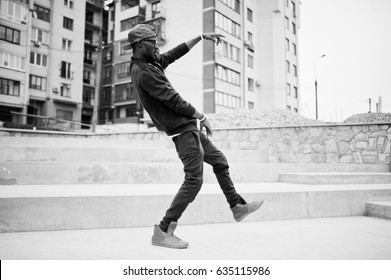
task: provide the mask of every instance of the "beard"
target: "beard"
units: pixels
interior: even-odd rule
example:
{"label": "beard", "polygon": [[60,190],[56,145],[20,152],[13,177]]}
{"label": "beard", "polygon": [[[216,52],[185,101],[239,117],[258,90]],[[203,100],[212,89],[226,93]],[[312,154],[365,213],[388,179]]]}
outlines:
{"label": "beard", "polygon": [[157,56],[159,52],[157,51],[155,52],[154,52],[146,54],[145,58],[147,62],[152,63],[157,61]]}

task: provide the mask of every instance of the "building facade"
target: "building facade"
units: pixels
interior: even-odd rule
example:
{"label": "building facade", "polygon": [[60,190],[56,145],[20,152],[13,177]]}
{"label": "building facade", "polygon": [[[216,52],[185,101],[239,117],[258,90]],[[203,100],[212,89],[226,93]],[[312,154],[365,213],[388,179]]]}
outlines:
{"label": "building facade", "polygon": [[[100,123],[138,123],[148,117],[138,99],[130,77],[129,65],[132,50],[124,51],[122,47],[127,43],[127,35],[130,29],[139,23],[146,23],[155,27],[161,52],[165,52],[179,44],[206,32],[216,32],[224,35],[222,44],[217,46],[209,41],[200,42],[185,56],[167,68],[165,72],[177,91],[197,108],[207,113],[214,113],[236,110],[241,108],[263,110],[277,108],[299,112],[300,91],[298,81],[298,54],[299,2],[295,0],[113,0],[104,10],[104,0],[1,0],[0,31],[0,121],[12,121],[16,114],[26,114],[24,122],[28,123],[34,120],[30,115],[38,115],[91,124],[98,118]],[[99,116],[95,116],[99,105]]]}
{"label": "building facade", "polygon": [[96,79],[96,73],[99,69],[96,55],[103,22],[102,12],[104,7],[104,1],[96,0],[79,1],[69,0],[56,1],[52,0],[1,0],[0,8],[1,12],[0,17],[1,36],[0,53],[1,84],[0,89],[0,121],[15,122],[15,113],[23,118],[22,122],[33,125],[37,120],[34,116],[44,116],[61,120],[91,123],[91,109],[92,97],[100,79]]}
{"label": "building facade", "polygon": [[178,92],[187,100],[205,113],[213,113],[234,110],[241,108],[263,110],[277,108],[299,112],[298,55],[299,1],[293,0],[185,0],[181,1],[169,0],[121,0],[112,2],[109,6],[108,45],[112,67],[102,71],[107,73],[101,100],[105,100],[104,104],[101,103],[101,122],[137,122],[144,114],[132,86],[128,69],[131,51],[123,51],[122,46],[126,43],[129,30],[138,23],[145,23],[153,25],[159,38],[159,45],[161,52],[167,51],[175,46],[204,32],[217,32],[224,35],[223,43],[217,46],[205,40],[193,48],[190,53],[167,68],[166,74]]}

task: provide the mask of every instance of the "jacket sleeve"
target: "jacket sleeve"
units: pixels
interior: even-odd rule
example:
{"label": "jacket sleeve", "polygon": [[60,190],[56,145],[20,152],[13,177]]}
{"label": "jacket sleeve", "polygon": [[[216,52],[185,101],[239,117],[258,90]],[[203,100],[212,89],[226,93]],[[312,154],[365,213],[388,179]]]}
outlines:
{"label": "jacket sleeve", "polygon": [[167,52],[160,55],[159,55],[157,60],[164,70],[169,64],[171,64],[172,63],[183,56],[184,55],[189,52],[189,49],[185,43],[183,43]]}
{"label": "jacket sleeve", "polygon": [[193,116],[196,110],[191,104],[182,98],[179,94],[172,86],[165,76],[158,70],[154,66],[150,65],[143,72],[141,79],[141,86],[149,95],[162,102],[165,106],[178,113],[189,117]]}

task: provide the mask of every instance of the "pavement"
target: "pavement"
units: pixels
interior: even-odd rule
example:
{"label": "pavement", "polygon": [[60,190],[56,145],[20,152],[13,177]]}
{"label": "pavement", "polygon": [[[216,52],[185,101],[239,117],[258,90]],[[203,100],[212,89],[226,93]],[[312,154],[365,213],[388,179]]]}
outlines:
{"label": "pavement", "polygon": [[151,241],[153,227],[106,229],[5,233],[0,233],[0,259],[5,260],[156,260],[391,260],[391,220],[360,216],[330,218],[291,220],[281,220],[254,222],[190,225],[179,225],[176,231],[176,235],[190,243],[190,248],[183,250],[178,250],[152,246]]}

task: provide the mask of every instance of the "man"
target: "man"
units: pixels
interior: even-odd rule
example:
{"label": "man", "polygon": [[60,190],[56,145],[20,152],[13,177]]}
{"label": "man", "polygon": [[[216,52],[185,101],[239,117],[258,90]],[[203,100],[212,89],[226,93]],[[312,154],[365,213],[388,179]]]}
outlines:
{"label": "man", "polygon": [[[220,44],[222,35],[213,33],[206,33],[176,47],[164,54],[160,54],[157,45],[157,38],[151,26],[144,24],[139,24],[129,31],[128,37],[129,43],[124,49],[134,49],[130,67],[132,80],[141,102],[159,131],[164,131],[173,141],[179,156],[184,166],[185,179],[173,201],[159,225],[155,225],[152,240],[152,245],[181,249],[189,247],[189,243],[180,239],[173,234],[179,219],[187,207],[195,198],[203,184],[203,161],[212,165],[219,184],[230,206],[236,221],[241,221],[249,214],[259,209],[263,201],[248,203],[236,192],[228,171],[229,167],[225,156],[212,143],[208,138],[212,133],[212,127],[206,116],[198,111],[189,103],[182,98],[175,90],[165,75],[163,69],[184,55],[203,38]],[[202,132],[202,127],[206,127],[207,137]],[[197,118],[201,124],[201,131],[197,126]]]}

